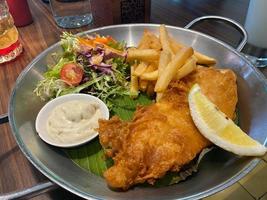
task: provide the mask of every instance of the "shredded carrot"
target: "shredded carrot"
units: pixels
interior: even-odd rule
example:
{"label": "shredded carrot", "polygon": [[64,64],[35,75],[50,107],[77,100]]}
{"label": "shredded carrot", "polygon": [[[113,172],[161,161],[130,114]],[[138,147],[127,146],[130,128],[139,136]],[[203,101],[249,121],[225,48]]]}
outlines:
{"label": "shredded carrot", "polygon": [[97,37],[94,39],[94,42],[105,44],[106,44],[111,41],[114,41],[112,37],[111,36],[103,37],[99,37],[101,36]]}
{"label": "shredded carrot", "polygon": [[78,39],[80,44],[82,44],[88,46],[94,46],[93,41],[88,39],[82,38],[79,37]]}

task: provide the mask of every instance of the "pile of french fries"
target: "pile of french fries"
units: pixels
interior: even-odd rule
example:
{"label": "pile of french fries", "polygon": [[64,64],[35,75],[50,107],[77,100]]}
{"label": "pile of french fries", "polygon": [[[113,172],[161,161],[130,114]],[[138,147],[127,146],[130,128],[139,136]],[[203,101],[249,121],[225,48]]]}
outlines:
{"label": "pile of french fries", "polygon": [[156,99],[158,102],[172,80],[178,80],[186,76],[196,69],[198,65],[213,65],[217,62],[215,59],[193,50],[193,48],[180,43],[175,40],[168,33],[164,25],[161,25],[159,29],[159,38],[153,33],[144,29],[144,33],[137,47],[138,48],[128,48],[127,60],[132,63],[131,70],[131,82],[130,93],[133,98],[138,96],[139,91],[145,92],[151,96],[156,92]]}

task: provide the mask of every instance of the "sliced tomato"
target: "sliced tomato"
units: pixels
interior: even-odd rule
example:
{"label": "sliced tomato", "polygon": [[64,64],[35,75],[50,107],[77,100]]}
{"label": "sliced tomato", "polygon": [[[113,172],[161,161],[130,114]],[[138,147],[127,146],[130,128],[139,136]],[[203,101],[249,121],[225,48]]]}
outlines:
{"label": "sliced tomato", "polygon": [[74,63],[68,63],[63,66],[60,72],[60,78],[66,82],[68,84],[73,86],[77,86],[82,81],[83,75],[84,74],[83,69],[76,64]]}

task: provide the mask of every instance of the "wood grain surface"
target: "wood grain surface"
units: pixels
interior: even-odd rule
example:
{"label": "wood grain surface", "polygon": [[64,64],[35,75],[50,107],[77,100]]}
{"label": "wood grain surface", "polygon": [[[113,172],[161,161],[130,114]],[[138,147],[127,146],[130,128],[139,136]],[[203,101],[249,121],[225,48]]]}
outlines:
{"label": "wood grain surface", "polygon": [[[41,52],[51,45],[59,40],[59,36],[64,29],[59,28],[55,23],[52,16],[48,5],[39,0],[28,0],[33,17],[33,23],[27,26],[19,28],[20,40],[24,48],[24,52],[19,57],[13,61],[5,64],[0,65],[0,115],[7,112],[9,97],[16,80],[21,71]],[[232,18],[242,23],[244,22],[249,0],[223,0],[199,0],[193,1],[179,0],[151,0],[151,15],[150,19],[152,23],[162,23],[179,26],[185,26],[188,22],[197,17],[205,15],[220,15]],[[0,193],[10,192],[32,186],[47,179],[30,164],[24,156],[17,145],[12,135],[8,124],[1,124],[0,129]],[[97,27],[113,24],[111,6],[108,0],[91,0],[94,19],[93,24],[82,28],[67,30],[75,33]],[[218,38],[231,44],[236,46],[241,37],[238,32],[229,27],[215,23],[204,23],[200,26],[194,28],[207,33],[218,36]],[[55,190],[33,198],[37,200],[64,199],[78,199],[80,198],[62,189]],[[251,50],[251,48],[246,47],[246,49]]]}

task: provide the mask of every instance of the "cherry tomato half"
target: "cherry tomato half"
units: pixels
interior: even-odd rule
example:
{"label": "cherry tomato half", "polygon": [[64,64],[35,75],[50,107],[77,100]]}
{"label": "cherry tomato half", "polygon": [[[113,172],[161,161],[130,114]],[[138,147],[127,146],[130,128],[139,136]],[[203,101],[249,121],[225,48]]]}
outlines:
{"label": "cherry tomato half", "polygon": [[70,85],[75,86],[80,85],[78,84],[82,81],[83,75],[83,69],[76,64],[74,63],[68,63],[63,66],[60,72],[60,78],[66,82],[66,83]]}

